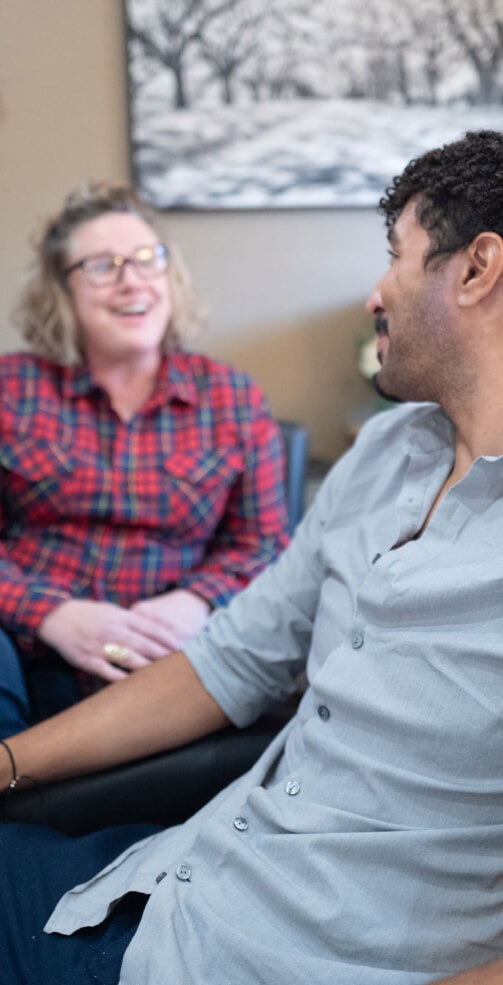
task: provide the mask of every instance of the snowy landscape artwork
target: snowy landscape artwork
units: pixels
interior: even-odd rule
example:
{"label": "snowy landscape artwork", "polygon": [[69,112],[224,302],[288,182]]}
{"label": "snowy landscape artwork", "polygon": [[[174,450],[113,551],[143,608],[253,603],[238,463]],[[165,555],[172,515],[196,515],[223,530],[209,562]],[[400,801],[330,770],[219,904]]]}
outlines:
{"label": "snowy landscape artwork", "polygon": [[125,0],[132,170],[136,187],[145,198],[160,209],[251,209],[375,206],[385,186],[410,158],[475,128],[503,129],[503,0]]}

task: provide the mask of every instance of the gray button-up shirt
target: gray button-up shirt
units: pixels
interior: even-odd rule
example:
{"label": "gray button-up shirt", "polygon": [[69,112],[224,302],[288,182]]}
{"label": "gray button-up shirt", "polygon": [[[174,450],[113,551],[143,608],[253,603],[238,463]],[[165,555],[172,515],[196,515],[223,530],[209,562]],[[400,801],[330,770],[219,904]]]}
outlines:
{"label": "gray button-up shirt", "polygon": [[224,611],[216,613],[203,635],[186,648],[189,657],[210,693],[238,726],[251,722],[271,697],[280,698],[292,690],[297,673],[305,666],[309,684],[298,713],[252,769],[185,824],[134,846],[94,879],[64,896],[46,928],[63,933],[101,922],[113,902],[131,889],[150,895],[143,918],[124,958],[120,983],[134,985],[416,985],[503,954],[503,545],[503,460],[479,458],[462,481],[447,491],[420,538],[414,539],[454,461],[452,425],[433,404],[421,404],[379,414],[363,430],[353,450],[334,467],[286,553]]}

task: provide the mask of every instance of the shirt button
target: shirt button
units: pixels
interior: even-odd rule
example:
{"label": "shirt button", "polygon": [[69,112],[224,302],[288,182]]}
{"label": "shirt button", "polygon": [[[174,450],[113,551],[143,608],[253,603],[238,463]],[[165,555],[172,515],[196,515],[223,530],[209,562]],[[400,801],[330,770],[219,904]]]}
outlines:
{"label": "shirt button", "polygon": [[187,863],[182,863],[177,866],[176,872],[176,877],[181,881],[189,881],[191,877],[191,868]]}
{"label": "shirt button", "polygon": [[155,882],[158,884],[166,877],[167,873],[163,871],[156,877]]}
{"label": "shirt button", "polygon": [[233,822],[234,827],[239,831],[246,831],[249,826],[248,822],[246,818],[241,816],[237,816]]}
{"label": "shirt button", "polygon": [[298,794],[301,788],[299,781],[293,779],[287,781],[285,788],[286,793],[290,796],[294,796]]}
{"label": "shirt button", "polygon": [[352,637],[351,644],[354,649],[359,649],[363,645],[364,639],[363,635],[360,633],[354,633]]}
{"label": "shirt button", "polygon": [[324,721],[328,721],[330,717],[330,712],[328,708],[324,705],[320,705],[318,708],[318,714],[321,720]]}

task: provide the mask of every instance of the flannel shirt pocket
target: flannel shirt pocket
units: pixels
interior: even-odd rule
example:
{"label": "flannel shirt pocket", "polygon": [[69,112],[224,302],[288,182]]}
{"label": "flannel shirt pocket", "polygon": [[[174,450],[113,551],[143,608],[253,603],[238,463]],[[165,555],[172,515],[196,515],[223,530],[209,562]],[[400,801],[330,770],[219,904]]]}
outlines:
{"label": "flannel shirt pocket", "polygon": [[39,519],[47,513],[52,516],[55,508],[58,512],[66,512],[68,508],[68,490],[67,481],[72,479],[75,466],[75,461],[68,451],[55,442],[35,440],[31,438],[25,438],[6,447],[0,447],[0,468],[4,473],[0,478],[0,487],[4,501],[4,507],[12,517],[17,516],[35,518]]}
{"label": "flannel shirt pocket", "polygon": [[177,531],[200,528],[207,535],[208,529],[214,530],[225,512],[232,485],[244,470],[244,455],[239,447],[211,449],[207,452],[177,452],[165,459],[165,468],[170,486],[170,498]]}

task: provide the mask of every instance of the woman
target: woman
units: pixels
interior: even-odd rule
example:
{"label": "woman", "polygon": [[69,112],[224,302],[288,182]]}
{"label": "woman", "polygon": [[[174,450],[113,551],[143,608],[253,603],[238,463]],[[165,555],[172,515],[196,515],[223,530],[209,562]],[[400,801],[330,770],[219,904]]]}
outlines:
{"label": "woman", "polygon": [[[174,650],[201,629],[213,608],[224,604],[278,554],[287,541],[280,438],[260,392],[245,375],[202,355],[182,351],[181,344],[199,317],[189,278],[175,247],[161,243],[151,211],[127,188],[93,184],[68,196],[60,214],[48,222],[37,245],[34,265],[17,311],[17,321],[33,352],[0,357],[0,527],[1,627],[0,735],[10,734],[73,703],[101,682],[113,682]],[[23,660],[31,706],[22,693],[13,645]]]}

